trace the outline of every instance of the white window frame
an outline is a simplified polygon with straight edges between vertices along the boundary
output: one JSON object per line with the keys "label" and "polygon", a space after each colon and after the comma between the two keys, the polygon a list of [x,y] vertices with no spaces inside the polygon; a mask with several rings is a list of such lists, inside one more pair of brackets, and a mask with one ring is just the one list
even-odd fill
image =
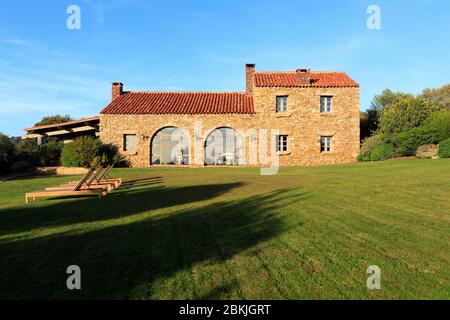
{"label": "white window frame", "polygon": [[281,134],[276,136],[276,152],[279,153],[288,152],[289,150],[289,145],[288,140],[289,142],[289,136],[285,134]]}
{"label": "white window frame", "polygon": [[276,98],[276,112],[278,113],[283,112],[287,112],[288,110],[288,102],[289,96],[287,95],[277,95]]}
{"label": "white window frame", "polygon": [[329,153],[333,151],[333,137],[331,136],[321,136],[320,139],[320,149],[321,153]]}
{"label": "white window frame", "polygon": [[333,102],[333,96],[327,95],[322,95],[324,96],[320,96],[320,112],[323,113],[331,113],[333,109],[333,105],[332,100]]}
{"label": "white window frame", "polygon": [[[137,150],[137,134],[130,133],[127,133],[123,134],[123,151],[126,152],[136,152]],[[128,146],[127,139],[127,137],[131,137],[129,136],[134,136],[135,141],[134,142],[134,149],[130,149],[126,146]]]}

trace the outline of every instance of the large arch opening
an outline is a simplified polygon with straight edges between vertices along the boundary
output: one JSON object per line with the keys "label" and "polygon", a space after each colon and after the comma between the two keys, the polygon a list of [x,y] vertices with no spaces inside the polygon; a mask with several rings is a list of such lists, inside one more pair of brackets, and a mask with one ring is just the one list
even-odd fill
{"label": "large arch opening", "polygon": [[232,128],[228,127],[221,127],[213,130],[207,137],[205,143],[205,165],[222,165],[235,166],[244,165],[244,143],[241,135]]}
{"label": "large arch opening", "polygon": [[151,141],[151,165],[189,165],[190,158],[189,153],[189,136],[186,130],[175,127],[165,127],[156,132]]}

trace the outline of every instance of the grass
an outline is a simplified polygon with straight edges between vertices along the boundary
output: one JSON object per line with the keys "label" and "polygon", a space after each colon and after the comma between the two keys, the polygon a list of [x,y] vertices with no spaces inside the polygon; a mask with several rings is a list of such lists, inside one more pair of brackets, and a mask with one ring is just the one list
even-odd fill
{"label": "grass", "polygon": [[[258,169],[247,168],[163,169],[115,169],[114,175],[123,177],[125,184],[105,198],[71,198],[47,200],[24,205],[24,192],[72,181],[74,177],[38,177],[17,179],[0,184],[0,299],[31,298],[200,299],[450,299],[450,293],[450,227],[450,160],[405,160],[311,168],[283,168],[277,176],[260,176]],[[74,263],[82,269],[82,290],[69,291],[66,287],[66,268]],[[377,264],[382,270],[382,290],[366,290],[366,268]]]}

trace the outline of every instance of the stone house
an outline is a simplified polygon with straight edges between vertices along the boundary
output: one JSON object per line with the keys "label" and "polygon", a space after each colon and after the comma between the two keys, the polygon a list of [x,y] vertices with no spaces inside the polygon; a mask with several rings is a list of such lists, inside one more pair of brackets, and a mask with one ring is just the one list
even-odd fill
{"label": "stone house", "polygon": [[134,167],[148,167],[154,165],[202,166],[207,165],[242,165],[269,166],[274,160],[280,165],[319,165],[354,162],[359,152],[360,142],[359,85],[344,72],[318,72],[303,68],[290,72],[256,72],[254,64],[246,64],[246,92],[124,92],[122,83],[112,83],[112,102],[100,112],[100,135],[102,142],[116,144]]}

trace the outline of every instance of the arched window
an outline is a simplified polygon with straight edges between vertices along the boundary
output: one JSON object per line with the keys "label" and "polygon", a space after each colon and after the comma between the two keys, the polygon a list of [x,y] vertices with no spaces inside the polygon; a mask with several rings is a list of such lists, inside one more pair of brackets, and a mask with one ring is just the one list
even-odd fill
{"label": "arched window", "polygon": [[151,144],[151,164],[156,165],[162,164],[165,165],[189,165],[189,136],[185,130],[175,127],[167,127],[160,130],[153,136]]}
{"label": "arched window", "polygon": [[244,165],[244,147],[243,140],[240,134],[233,129],[228,127],[224,127],[213,130],[206,139],[205,146],[205,165]]}

